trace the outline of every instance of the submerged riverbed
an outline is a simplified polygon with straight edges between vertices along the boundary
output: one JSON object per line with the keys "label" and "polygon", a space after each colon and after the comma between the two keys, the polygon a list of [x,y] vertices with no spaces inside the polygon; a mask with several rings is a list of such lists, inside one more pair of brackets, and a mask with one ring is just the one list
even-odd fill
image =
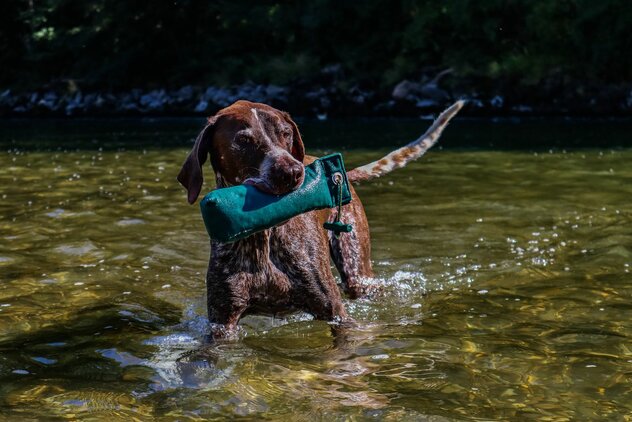
{"label": "submerged riverbed", "polygon": [[[629,122],[499,122],[458,122],[446,130],[441,148],[385,178],[358,186],[371,226],[374,268],[384,295],[370,300],[345,301],[357,323],[344,347],[334,348],[328,325],[301,313],[286,319],[246,317],[240,340],[211,345],[205,344],[206,325],[204,275],[208,258],[208,241],[197,206],[188,206],[175,177],[200,124],[199,120],[97,121],[13,121],[0,123],[0,414],[8,419],[49,417],[188,420],[228,417],[340,420],[347,418],[401,420],[554,420],[621,419],[632,412],[632,153]],[[427,121],[304,123],[304,139],[312,155],[342,150],[349,168],[371,161],[426,130]]]}

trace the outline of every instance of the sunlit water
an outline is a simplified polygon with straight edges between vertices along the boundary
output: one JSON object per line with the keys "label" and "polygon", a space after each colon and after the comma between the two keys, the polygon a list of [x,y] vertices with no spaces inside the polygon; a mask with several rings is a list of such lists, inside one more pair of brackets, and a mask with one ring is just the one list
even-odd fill
{"label": "sunlit water", "polygon": [[[229,417],[296,420],[384,419],[389,420],[548,420],[625,419],[632,411],[632,153],[623,137],[616,146],[574,149],[525,145],[538,133],[518,123],[503,126],[502,137],[493,125],[472,123],[446,131],[445,144],[487,145],[487,136],[510,146],[513,130],[522,141],[519,150],[436,149],[411,166],[358,188],[371,224],[374,268],[385,292],[378,298],[345,303],[357,322],[344,346],[334,347],[328,325],[301,314],[283,320],[266,317],[247,317],[239,340],[208,345],[203,283],[209,246],[197,206],[189,207],[175,177],[200,121],[164,123],[147,122],[62,124],[20,122],[1,133],[0,172],[0,418],[152,419],[181,420]],[[367,127],[363,122],[308,124],[305,139],[316,155],[342,149],[349,167],[375,159],[426,126],[422,121],[407,121],[399,133],[396,121]],[[363,133],[364,139],[350,141],[352,133]],[[572,124],[556,128],[559,135]],[[539,124],[541,134],[549,125]]]}

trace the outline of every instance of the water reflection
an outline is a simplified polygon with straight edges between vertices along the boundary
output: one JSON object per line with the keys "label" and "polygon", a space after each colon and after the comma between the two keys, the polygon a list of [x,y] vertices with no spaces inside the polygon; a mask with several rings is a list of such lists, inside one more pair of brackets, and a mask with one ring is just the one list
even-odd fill
{"label": "water reflection", "polygon": [[[188,206],[174,178],[186,149],[30,151],[13,149],[0,155],[0,381],[0,416],[11,418],[59,417],[141,419],[161,417],[174,419],[247,416],[257,418],[341,419],[346,417],[392,419],[454,418],[459,419],[617,419],[632,412],[632,341],[630,267],[632,263],[631,150],[592,150],[540,152],[435,151],[420,163],[359,188],[372,227],[374,264],[383,292],[374,299],[346,303],[358,324],[346,331],[344,344],[337,344],[328,325],[301,314],[285,319],[247,317],[238,341],[207,344],[203,279],[209,244],[197,208]],[[374,159],[385,151],[352,150],[345,153],[350,166]]]}

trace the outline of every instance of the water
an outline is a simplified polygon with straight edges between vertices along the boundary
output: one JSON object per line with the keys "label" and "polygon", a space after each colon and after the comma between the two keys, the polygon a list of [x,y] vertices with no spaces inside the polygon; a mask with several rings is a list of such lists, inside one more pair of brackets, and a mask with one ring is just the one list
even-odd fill
{"label": "water", "polygon": [[[327,420],[363,419],[394,420],[552,420],[623,419],[632,413],[632,152],[629,141],[630,122],[464,121],[448,128],[442,146],[405,169],[358,188],[371,224],[374,267],[385,292],[379,298],[346,303],[357,323],[344,347],[334,348],[328,325],[301,313],[284,320],[261,317],[246,317],[240,340],[213,345],[206,344],[204,281],[209,244],[196,206],[190,207],[174,178],[200,124],[198,120],[122,121],[5,121],[0,130],[0,418],[42,418],[194,420],[204,418],[241,417],[256,419]],[[350,167],[373,160],[426,128],[425,121],[304,122],[305,139],[313,154],[342,150]]]}

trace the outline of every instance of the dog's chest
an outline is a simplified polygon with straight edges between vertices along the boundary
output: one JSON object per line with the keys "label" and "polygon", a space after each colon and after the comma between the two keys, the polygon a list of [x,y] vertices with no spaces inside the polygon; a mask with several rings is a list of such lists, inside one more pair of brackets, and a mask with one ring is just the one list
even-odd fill
{"label": "dog's chest", "polygon": [[266,231],[230,244],[224,244],[217,242],[212,242],[212,254],[209,274],[218,281],[229,283],[232,288],[246,290],[251,300],[256,298],[263,302],[285,295],[291,290],[293,284],[290,280],[289,274],[286,274],[286,268],[282,263],[291,260],[291,252],[280,246],[279,242],[270,242],[270,233]]}

